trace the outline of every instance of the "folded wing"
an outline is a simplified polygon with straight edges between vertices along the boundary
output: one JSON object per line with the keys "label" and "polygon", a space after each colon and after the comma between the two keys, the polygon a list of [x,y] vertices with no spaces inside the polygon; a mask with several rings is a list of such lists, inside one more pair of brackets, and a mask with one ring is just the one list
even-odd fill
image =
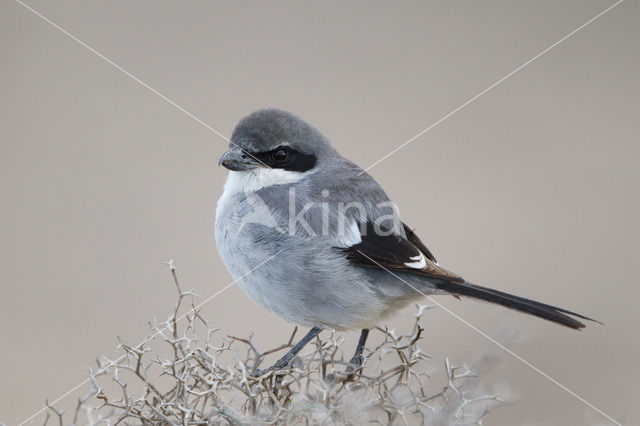
{"label": "folded wing", "polygon": [[407,226],[403,224],[407,238],[384,227],[370,222],[361,225],[361,231],[360,242],[342,249],[346,252],[349,260],[360,266],[378,268],[385,268],[419,274],[452,282],[466,282],[463,278],[441,267],[437,264],[433,255]]}

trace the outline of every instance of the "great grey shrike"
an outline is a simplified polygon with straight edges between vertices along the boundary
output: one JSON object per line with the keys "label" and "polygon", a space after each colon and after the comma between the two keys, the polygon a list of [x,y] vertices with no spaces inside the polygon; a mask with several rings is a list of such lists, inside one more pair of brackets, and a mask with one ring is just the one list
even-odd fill
{"label": "great grey shrike", "polygon": [[232,135],[229,150],[222,155],[219,164],[230,170],[217,206],[215,227],[216,241],[221,258],[238,285],[257,303],[288,321],[310,327],[311,331],[271,369],[284,368],[306,344],[323,329],[362,329],[362,335],[350,365],[356,370],[362,366],[362,352],[369,330],[406,305],[428,294],[447,294],[484,300],[539,317],[575,329],[581,329],[585,325],[573,317],[590,320],[584,316],[556,307],[470,283],[458,275],[439,266],[434,256],[408,225],[402,222],[394,205],[377,182],[359,167],[339,154],[322,134],[297,116],[279,109],[264,109],[253,113],[239,122]]}

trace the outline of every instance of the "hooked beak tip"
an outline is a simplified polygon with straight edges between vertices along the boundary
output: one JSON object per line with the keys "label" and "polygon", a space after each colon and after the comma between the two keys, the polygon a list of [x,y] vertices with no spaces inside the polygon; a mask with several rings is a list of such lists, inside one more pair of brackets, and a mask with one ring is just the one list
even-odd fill
{"label": "hooked beak tip", "polygon": [[248,157],[249,156],[242,151],[237,149],[230,149],[221,156],[217,164],[226,168],[233,171],[246,171],[254,169],[260,165],[252,159]]}

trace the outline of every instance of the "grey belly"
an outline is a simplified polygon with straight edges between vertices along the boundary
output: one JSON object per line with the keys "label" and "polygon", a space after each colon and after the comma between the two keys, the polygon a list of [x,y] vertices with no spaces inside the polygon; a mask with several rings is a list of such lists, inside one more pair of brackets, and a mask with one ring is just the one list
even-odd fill
{"label": "grey belly", "polygon": [[[222,211],[218,215],[216,222],[216,241],[221,258],[239,287],[255,302],[286,320],[304,326],[340,329],[369,328],[377,325],[396,310],[421,297],[419,292],[384,271],[354,267],[334,248],[310,239],[280,234],[273,230],[250,224],[242,224],[236,215]],[[419,280],[412,284],[425,293],[432,291],[428,284]]]}

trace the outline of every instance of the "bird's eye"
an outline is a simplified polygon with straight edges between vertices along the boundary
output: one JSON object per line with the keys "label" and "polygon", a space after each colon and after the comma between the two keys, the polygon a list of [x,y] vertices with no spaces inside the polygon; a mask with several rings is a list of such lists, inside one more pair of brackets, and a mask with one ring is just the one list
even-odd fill
{"label": "bird's eye", "polygon": [[288,156],[287,150],[283,148],[279,148],[273,153],[273,157],[275,161],[281,162],[286,160]]}

